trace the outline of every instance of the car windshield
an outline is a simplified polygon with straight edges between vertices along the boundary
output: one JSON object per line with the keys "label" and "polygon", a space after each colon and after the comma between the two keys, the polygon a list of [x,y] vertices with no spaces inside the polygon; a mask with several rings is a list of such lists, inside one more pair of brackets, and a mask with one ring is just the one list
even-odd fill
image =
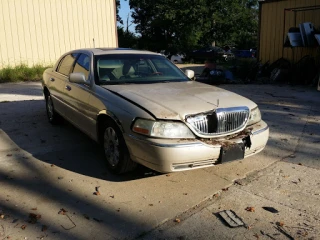
{"label": "car windshield", "polygon": [[97,84],[103,85],[126,84],[131,84],[163,82],[170,82],[187,81],[189,80],[184,73],[168,60],[164,57],[159,55],[137,54],[109,54],[107,55],[100,55],[96,56],[95,63],[96,76],[98,80]]}

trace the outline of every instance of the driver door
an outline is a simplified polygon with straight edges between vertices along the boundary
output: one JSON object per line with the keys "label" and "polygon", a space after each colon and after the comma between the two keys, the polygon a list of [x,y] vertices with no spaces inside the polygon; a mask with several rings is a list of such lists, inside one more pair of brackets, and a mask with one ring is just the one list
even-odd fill
{"label": "driver door", "polygon": [[68,103],[69,108],[65,116],[76,126],[86,133],[91,136],[92,134],[92,129],[94,125],[94,121],[89,117],[90,109],[90,105],[88,104],[89,98],[91,94],[91,84],[92,79],[90,79],[90,64],[91,58],[87,55],[82,53],[77,59],[72,72],[75,73],[84,73],[86,79],[86,83],[73,83],[67,80],[66,85],[64,91],[65,98]]}

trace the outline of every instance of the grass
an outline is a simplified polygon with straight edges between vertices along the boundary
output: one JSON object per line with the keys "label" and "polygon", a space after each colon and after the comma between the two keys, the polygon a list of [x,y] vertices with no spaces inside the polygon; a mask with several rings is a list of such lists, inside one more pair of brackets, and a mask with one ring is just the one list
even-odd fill
{"label": "grass", "polygon": [[21,65],[13,66],[7,66],[1,69],[0,70],[0,83],[10,82],[31,81],[39,81],[42,79],[42,75],[44,71],[49,66],[44,66],[39,64],[31,67],[25,64],[19,64]]}

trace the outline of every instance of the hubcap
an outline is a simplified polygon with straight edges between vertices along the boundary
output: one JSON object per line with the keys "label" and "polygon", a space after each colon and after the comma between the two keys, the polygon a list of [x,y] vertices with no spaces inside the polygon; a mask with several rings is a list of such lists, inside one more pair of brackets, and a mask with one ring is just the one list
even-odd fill
{"label": "hubcap", "polygon": [[105,155],[109,164],[113,167],[117,166],[117,165],[119,162],[119,140],[116,132],[115,131],[112,127],[107,127],[104,133],[104,145]]}
{"label": "hubcap", "polygon": [[53,118],[53,104],[50,96],[48,96],[47,102],[47,106],[48,116],[51,121]]}

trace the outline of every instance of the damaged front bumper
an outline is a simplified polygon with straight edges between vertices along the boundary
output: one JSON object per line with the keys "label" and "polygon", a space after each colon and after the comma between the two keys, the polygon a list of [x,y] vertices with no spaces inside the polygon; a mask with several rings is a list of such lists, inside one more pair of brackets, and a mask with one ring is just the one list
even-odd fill
{"label": "damaged front bumper", "polygon": [[250,126],[241,132],[224,138],[216,139],[194,139],[190,140],[168,139],[161,139],[143,138],[131,135],[125,135],[125,140],[127,144],[132,160],[160,172],[171,172],[188,170],[212,166],[217,164],[250,156],[263,150],[268,140],[269,134],[269,126],[263,121]]}

